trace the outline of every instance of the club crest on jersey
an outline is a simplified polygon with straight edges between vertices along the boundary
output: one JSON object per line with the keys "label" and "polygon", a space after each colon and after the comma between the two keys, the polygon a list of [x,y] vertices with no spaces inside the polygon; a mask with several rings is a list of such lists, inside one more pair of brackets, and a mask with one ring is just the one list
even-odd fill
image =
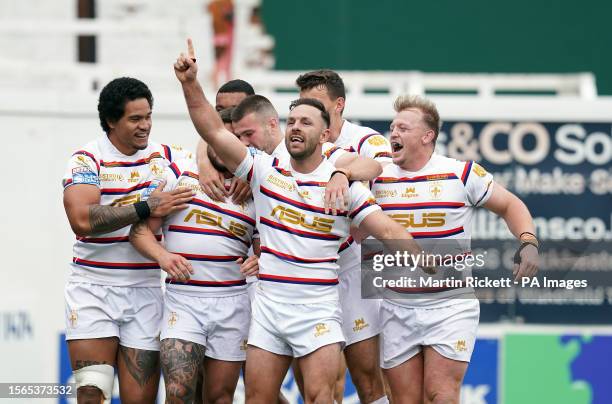
{"label": "club crest on jersey", "polygon": [[476,163],[473,163],[472,167],[472,171],[477,175],[480,177],[485,177],[487,174],[487,172],[483,167]]}
{"label": "club crest on jersey", "polygon": [[330,330],[328,326],[324,323],[319,323],[315,325],[315,331],[314,335],[315,337],[319,337],[325,334],[330,332]]}
{"label": "club crest on jersey", "polygon": [[442,186],[440,182],[432,182],[429,186],[429,191],[431,199],[436,200],[441,199],[442,192],[443,190]]}
{"label": "club crest on jersey", "polygon": [[160,165],[155,162],[152,162],[149,164],[149,168],[152,174],[156,177],[161,177],[163,173],[163,169]]}
{"label": "club crest on jersey", "polygon": [[378,135],[374,135],[376,136],[372,136],[368,139],[368,143],[374,146],[381,146],[387,143],[386,142],[386,141],[382,136]]}
{"label": "club crest on jersey", "polygon": [[355,319],[354,322],[355,326],[353,327],[353,331],[356,332],[360,331],[370,326],[369,325],[368,322],[367,324],[364,318],[363,317],[361,318]]}

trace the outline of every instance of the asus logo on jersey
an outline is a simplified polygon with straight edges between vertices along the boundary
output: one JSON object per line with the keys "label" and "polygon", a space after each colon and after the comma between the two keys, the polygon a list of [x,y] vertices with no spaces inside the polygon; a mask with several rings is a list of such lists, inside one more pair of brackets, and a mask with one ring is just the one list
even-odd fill
{"label": "asus logo on jersey", "polygon": [[445,221],[446,213],[422,213],[420,222],[416,220],[415,214],[411,213],[394,214],[390,215],[390,217],[407,229],[410,228],[421,228],[425,227],[429,228],[434,227],[441,227],[445,225]]}
{"label": "asus logo on jersey", "polygon": [[116,206],[118,207],[131,205],[140,201],[142,199],[141,198],[140,194],[132,194],[134,195],[129,195],[119,198],[115,200],[111,203],[111,206]]}
{"label": "asus logo on jersey", "polygon": [[275,207],[270,214],[273,217],[277,217],[282,222],[301,226],[307,229],[314,230],[326,233],[330,233],[335,219],[331,219],[315,216],[314,215],[310,224],[308,221],[306,215],[290,208],[285,207],[278,205],[280,206]]}
{"label": "asus logo on jersey", "polygon": [[222,216],[207,211],[196,209],[192,209],[187,215],[184,220],[184,222],[189,222],[193,218],[197,224],[208,225],[213,227],[217,227],[228,231],[234,235],[240,237],[245,236],[247,232],[247,228],[245,225],[238,223],[233,220],[229,222],[229,226],[224,226]]}

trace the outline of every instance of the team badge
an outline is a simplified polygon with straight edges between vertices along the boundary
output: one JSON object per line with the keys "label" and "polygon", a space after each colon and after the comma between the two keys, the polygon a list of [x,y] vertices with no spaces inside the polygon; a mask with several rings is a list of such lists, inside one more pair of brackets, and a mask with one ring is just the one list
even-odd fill
{"label": "team badge", "polygon": [[171,328],[176,324],[178,320],[178,316],[176,312],[171,312],[170,316],[168,320],[168,326]]}
{"label": "team badge", "polygon": [[440,182],[432,182],[429,186],[429,191],[431,199],[437,200],[441,198],[442,190],[443,190],[442,186]]}
{"label": "team badge", "polygon": [[372,136],[368,139],[368,143],[374,146],[381,146],[385,144],[386,144],[386,139],[379,135],[375,135],[377,136]]}
{"label": "team badge", "polygon": [[72,328],[76,328],[77,323],[78,319],[77,312],[76,310],[71,310],[69,318],[70,323]]}
{"label": "team badge", "polygon": [[476,163],[473,163],[472,167],[472,171],[477,175],[480,177],[485,177],[487,174],[487,172],[483,167]]}

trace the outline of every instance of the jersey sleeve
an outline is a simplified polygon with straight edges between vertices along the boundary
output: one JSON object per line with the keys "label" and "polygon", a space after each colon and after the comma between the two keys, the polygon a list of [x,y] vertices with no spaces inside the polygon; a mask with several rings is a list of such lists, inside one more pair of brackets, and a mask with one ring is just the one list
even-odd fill
{"label": "jersey sleeve", "polygon": [[381,209],[376,203],[376,201],[371,192],[360,182],[354,182],[349,189],[350,193],[349,217],[352,221],[352,225],[358,227],[363,219],[372,213]]}
{"label": "jersey sleeve", "polygon": [[391,147],[389,142],[383,135],[376,133],[372,133],[362,137],[358,144],[357,153],[362,156],[371,158],[381,163],[386,163],[391,162]]}
{"label": "jersey sleeve", "polygon": [[461,179],[466,188],[467,194],[467,198],[471,205],[476,207],[481,206],[486,203],[492,194],[493,184],[493,176],[477,163],[471,161],[466,162],[463,170]]}
{"label": "jersey sleeve", "polygon": [[189,150],[177,145],[167,145],[161,144],[164,152],[164,156],[171,162],[176,162],[180,160],[195,160],[195,154]]}
{"label": "jersey sleeve", "polygon": [[66,170],[64,174],[62,182],[64,190],[73,185],[83,184],[94,185],[100,188],[100,181],[99,177],[100,171],[100,166],[95,156],[91,153],[84,150],[78,150],[69,159]]}
{"label": "jersey sleeve", "polygon": [[164,178],[167,182],[165,187],[165,191],[171,191],[175,189],[178,185],[181,175],[191,176],[197,176],[197,167],[194,160],[186,158],[187,159],[180,159],[170,163],[167,168],[164,174]]}
{"label": "jersey sleeve", "polygon": [[251,148],[249,148],[243,160],[236,169],[234,173],[235,176],[250,183],[252,189],[256,184],[259,184],[266,166],[272,166],[273,162],[273,157],[257,152]]}
{"label": "jersey sleeve", "polygon": [[322,149],[323,155],[332,165],[336,165],[338,159],[349,152],[329,142],[323,143]]}

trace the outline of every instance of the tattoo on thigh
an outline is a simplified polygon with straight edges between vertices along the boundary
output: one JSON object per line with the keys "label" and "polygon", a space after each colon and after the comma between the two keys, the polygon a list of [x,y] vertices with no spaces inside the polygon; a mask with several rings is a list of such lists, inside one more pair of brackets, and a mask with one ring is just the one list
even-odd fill
{"label": "tattoo on thigh", "polygon": [[161,343],[161,362],[166,388],[167,395],[175,399],[180,399],[180,402],[193,402],[196,398],[196,389],[197,383],[201,374],[201,370],[204,359],[205,348],[200,344],[178,339],[164,339]]}
{"label": "tattoo on thigh", "polygon": [[159,365],[159,352],[155,351],[144,350],[120,346],[120,355],[122,356],[128,371],[141,387],[145,386],[150,380],[154,376],[158,375]]}
{"label": "tattoo on thigh", "polygon": [[82,360],[76,360],[75,362],[74,371],[88,366],[95,365],[107,364],[107,362],[106,361],[102,361]]}

